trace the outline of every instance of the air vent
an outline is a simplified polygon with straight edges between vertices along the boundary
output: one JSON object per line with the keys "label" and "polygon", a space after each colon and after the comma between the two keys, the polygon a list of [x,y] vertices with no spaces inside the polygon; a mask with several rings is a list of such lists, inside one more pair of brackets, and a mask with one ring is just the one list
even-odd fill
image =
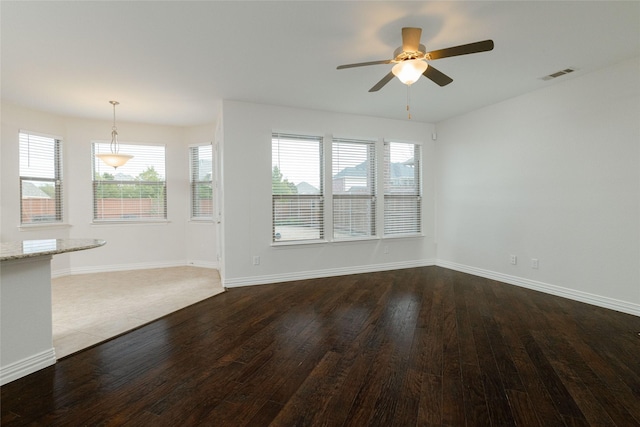
{"label": "air vent", "polygon": [[541,78],[543,80],[547,81],[573,72],[577,70],[574,68],[566,68],[568,69],[561,70],[548,75]]}

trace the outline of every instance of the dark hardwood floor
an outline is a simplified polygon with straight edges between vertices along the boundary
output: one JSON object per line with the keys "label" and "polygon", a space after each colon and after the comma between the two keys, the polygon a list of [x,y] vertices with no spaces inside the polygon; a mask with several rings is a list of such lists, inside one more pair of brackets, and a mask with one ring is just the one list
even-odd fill
{"label": "dark hardwood floor", "polygon": [[239,426],[587,426],[640,426],[640,318],[437,267],[411,269],[232,289],[107,342],[59,361],[56,365],[1,387],[2,426],[24,425]]}

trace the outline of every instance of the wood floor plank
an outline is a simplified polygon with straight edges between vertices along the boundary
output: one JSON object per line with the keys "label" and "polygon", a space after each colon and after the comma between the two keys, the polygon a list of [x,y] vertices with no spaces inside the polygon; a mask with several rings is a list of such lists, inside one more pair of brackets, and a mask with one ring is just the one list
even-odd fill
{"label": "wood floor plank", "polygon": [[514,414],[515,424],[519,426],[524,426],[531,427],[540,426],[540,423],[536,415],[535,408],[530,401],[527,393],[517,390],[511,390],[506,390],[512,413]]}
{"label": "wood floor plank", "polygon": [[254,415],[249,421],[246,425],[247,427],[254,426],[261,426],[274,425],[273,421],[274,419],[282,409],[282,405],[278,403],[270,401],[267,401]]}
{"label": "wood floor plank", "polygon": [[640,425],[640,336],[640,318],[438,267],[420,268],[307,280],[234,289],[184,309],[128,333],[68,357],[52,366],[0,387],[0,419],[3,426],[145,425],[238,427],[285,426],[501,426],[516,425],[537,426]]}
{"label": "wood floor plank", "polygon": [[428,327],[427,339],[425,343],[425,372],[437,376],[441,377],[443,368],[443,333],[444,319],[442,303],[444,284],[437,280],[433,286],[432,297]]}
{"label": "wood floor plank", "polygon": [[290,426],[295,425],[314,425],[314,418],[323,414],[334,389],[340,388],[345,379],[349,361],[344,359],[342,354],[329,351],[312,371],[293,397],[284,406],[273,422],[274,425]]}
{"label": "wood floor plank", "polygon": [[[359,390],[349,413],[345,421],[345,426],[378,425],[390,425],[389,421],[395,411],[398,399],[393,397],[403,379],[403,371],[407,368],[406,364],[400,364],[397,354],[398,346],[406,345],[413,336],[413,329],[405,330],[407,318],[405,314],[410,308],[412,301],[406,298],[400,293],[390,291],[383,303],[383,311],[379,319],[380,327],[373,337],[375,342],[379,342],[376,352],[371,352],[371,365],[365,381]],[[406,351],[410,351],[407,346]]]}
{"label": "wood floor plank", "polygon": [[390,426],[402,427],[406,425],[414,425],[418,420],[420,401],[420,393],[423,377],[422,372],[417,371],[410,367],[406,371],[401,388],[401,392],[399,393],[398,404]]}
{"label": "wood floor plank", "polygon": [[467,425],[482,426],[491,425],[491,418],[489,414],[488,406],[480,369],[479,365],[471,364],[464,364],[461,366],[462,374],[464,407],[465,421]]}
{"label": "wood floor plank", "polygon": [[[591,390],[586,387],[576,372],[576,367],[580,369],[580,362],[579,358],[573,356],[572,352],[569,347],[563,342],[551,340],[543,334],[536,333],[535,337],[537,342],[541,344],[543,351],[547,353],[554,369],[558,372],[564,385],[574,398],[582,413],[590,424],[601,426],[611,426],[615,424],[599,401],[594,396]],[[568,351],[557,351],[556,349]]]}
{"label": "wood floor plank", "polygon": [[547,389],[544,379],[539,373],[524,347],[515,346],[511,349],[514,362],[524,384],[526,392],[536,412],[536,415],[543,426],[563,425],[564,422],[561,414],[554,404],[553,400]]}
{"label": "wood floor plank", "polygon": [[[589,385],[595,396],[601,401],[603,406],[616,422],[621,425],[627,424],[632,425],[636,423],[640,426],[640,405],[636,404],[640,399],[640,379],[635,384],[635,391],[632,387],[634,383],[629,384],[629,377],[618,373],[612,364],[606,361],[581,339],[573,339],[565,338],[565,342],[571,342],[573,348],[581,357],[581,361],[574,364],[574,368],[579,370],[579,374],[585,383]],[[571,350],[559,350],[565,354]]]}
{"label": "wood floor plank", "polygon": [[365,382],[366,382],[371,369],[371,362],[373,358],[373,353],[367,350],[365,346],[366,341],[376,333],[376,329],[373,324],[369,324],[359,337],[360,344],[356,344],[344,357],[350,363],[350,367],[344,380],[334,393],[330,397],[324,411],[316,415],[316,422],[320,425],[334,426],[343,425],[350,413],[356,399]]}
{"label": "wood floor plank", "polygon": [[424,374],[420,394],[420,405],[418,414],[417,425],[442,425],[442,406],[443,394],[442,377],[430,374]]}
{"label": "wood floor plank", "polygon": [[459,340],[456,308],[455,304],[454,287],[447,283],[443,297],[443,372],[442,376],[443,392],[443,409],[442,420],[444,424],[451,425],[461,425],[465,424],[464,413],[464,403]]}
{"label": "wood floor plank", "polygon": [[411,297],[414,291],[408,294],[405,290],[398,299],[397,321],[393,320],[394,326],[391,357],[389,365],[385,367],[387,375],[382,384],[381,391],[375,405],[373,425],[392,426],[401,419],[403,423],[414,424],[416,413],[412,411],[403,411],[404,407],[400,404],[407,399],[403,397],[407,391],[404,386],[406,377],[409,373],[409,356],[415,330],[415,325],[418,314],[417,301]]}
{"label": "wood floor plank", "polygon": [[537,374],[541,379],[555,406],[558,411],[565,419],[570,418],[577,421],[582,420],[586,421],[582,413],[574,399],[564,385],[561,379],[546,356],[533,336],[531,336],[529,340],[525,342],[525,348],[528,356],[536,370]]}
{"label": "wood floor plank", "polygon": [[510,406],[509,406],[504,385],[502,382],[500,373],[491,345],[491,338],[486,328],[485,323],[490,317],[489,311],[486,305],[485,299],[481,289],[476,288],[473,301],[467,301],[467,305],[471,321],[473,325],[473,333],[481,374],[481,378],[492,424],[503,426],[514,425],[514,421]]}

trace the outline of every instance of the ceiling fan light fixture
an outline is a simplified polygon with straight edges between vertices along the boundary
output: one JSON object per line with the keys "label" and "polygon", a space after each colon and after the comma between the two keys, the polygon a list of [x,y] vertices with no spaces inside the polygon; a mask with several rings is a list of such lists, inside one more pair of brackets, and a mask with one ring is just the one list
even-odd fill
{"label": "ceiling fan light fixture", "polygon": [[398,63],[392,68],[392,72],[403,84],[410,85],[416,82],[420,77],[424,73],[428,67],[427,61],[416,59],[411,60],[406,60]]}

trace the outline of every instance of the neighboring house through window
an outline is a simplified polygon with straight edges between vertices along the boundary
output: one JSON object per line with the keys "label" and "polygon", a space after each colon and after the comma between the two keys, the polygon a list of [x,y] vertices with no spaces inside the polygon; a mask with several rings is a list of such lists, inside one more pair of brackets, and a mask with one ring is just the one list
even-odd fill
{"label": "neighboring house through window", "polygon": [[420,145],[411,143],[391,142],[385,142],[384,149],[384,236],[405,235],[415,235],[421,233],[421,173],[420,169],[421,149]]}
{"label": "neighboring house through window", "polygon": [[333,201],[333,240],[344,240],[362,238],[369,238],[376,235],[376,200],[375,171],[376,167],[375,141],[363,141],[340,139],[333,139],[332,146],[332,179]]}
{"label": "neighboring house through window", "polygon": [[[272,187],[273,243],[290,242],[321,241],[325,239],[324,220],[332,227],[331,234],[326,240],[338,241],[387,237],[420,236],[422,230],[421,145],[407,142],[386,141],[380,146],[376,141],[332,138],[330,161],[323,158],[323,139],[319,137],[272,133]],[[327,190],[331,200],[329,212],[324,212],[323,170],[325,166],[331,170],[331,188]],[[380,183],[383,187],[383,200],[377,201],[377,169],[384,171]],[[376,157],[378,149],[383,154],[382,159]],[[376,228],[377,224],[383,227],[382,231]],[[382,222],[376,218],[383,214]]]}
{"label": "neighboring house through window", "polygon": [[120,152],[135,156],[124,165],[115,169],[96,158],[95,154],[110,152],[110,144],[106,142],[93,142],[93,193],[94,221],[143,221],[166,220],[167,214],[165,160],[165,145],[148,145],[123,143],[119,144]]}
{"label": "neighboring house through window", "polygon": [[63,222],[62,147],[62,141],[56,138],[22,131],[19,134],[19,157],[20,189],[21,199],[20,208],[21,224],[38,224]]}
{"label": "neighboring house through window", "polygon": [[324,239],[324,214],[322,153],[323,149],[322,137],[293,135],[274,133],[272,137],[272,212],[273,217],[272,242],[308,241]]}

